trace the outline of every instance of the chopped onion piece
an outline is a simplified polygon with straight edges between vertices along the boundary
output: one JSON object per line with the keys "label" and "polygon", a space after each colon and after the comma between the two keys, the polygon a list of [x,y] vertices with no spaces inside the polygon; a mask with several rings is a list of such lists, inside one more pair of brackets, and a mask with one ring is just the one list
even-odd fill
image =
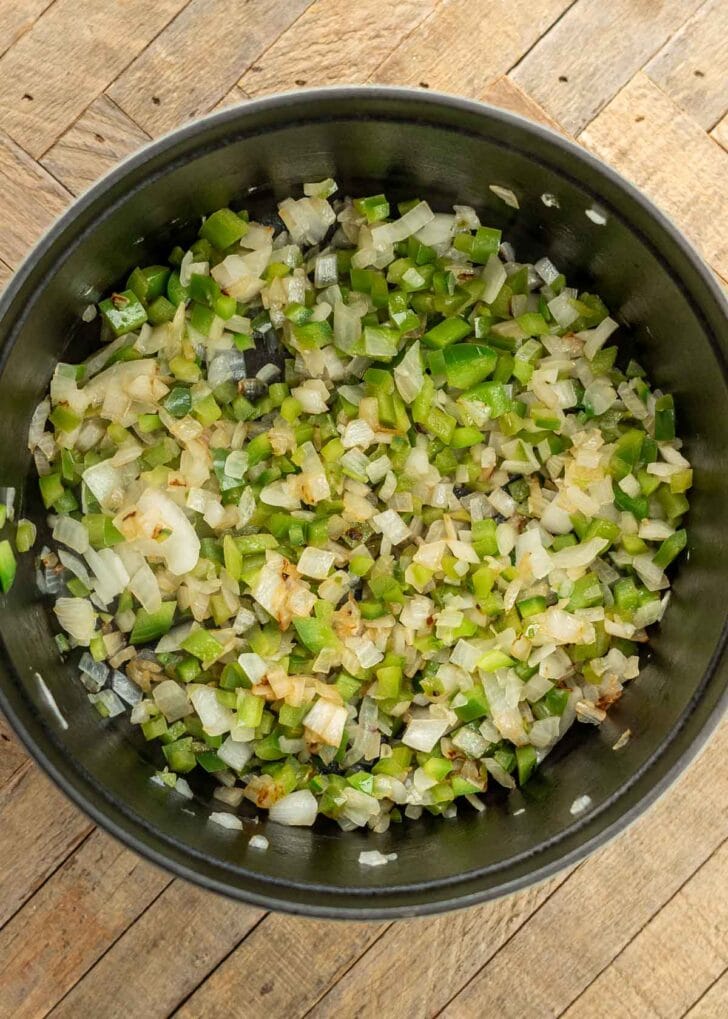
{"label": "chopped onion piece", "polygon": [[96,613],[88,599],[77,597],[69,598],[63,597],[56,600],[54,611],[62,628],[80,645],[88,646],[94,634],[96,622]]}
{"label": "chopped onion piece", "polygon": [[209,821],[221,827],[231,830],[243,830],[243,825],[241,819],[235,815],[225,812],[212,812],[209,816]]}
{"label": "chopped onion piece", "polygon": [[375,867],[385,865],[389,862],[394,861],[397,857],[397,853],[382,854],[379,850],[372,850],[370,851],[360,851],[358,859],[360,864],[363,866]]}
{"label": "chopped onion piece", "polygon": [[67,515],[60,515],[55,522],[52,534],[54,540],[83,555],[89,548],[89,539],[88,532],[82,523]]}
{"label": "chopped onion piece", "polygon": [[515,194],[511,189],[497,185],[496,184],[489,185],[489,190],[502,200],[507,205],[515,209],[519,209],[520,207],[518,200]]}
{"label": "chopped onion piece", "polygon": [[415,718],[409,722],[401,738],[405,745],[422,752],[431,752],[450,726],[449,721],[445,719],[429,718]]}
{"label": "chopped onion piece", "polygon": [[570,808],[570,812],[573,816],[582,813],[590,807],[592,802],[591,797],[586,794],[583,794],[574,800]]}
{"label": "chopped onion piece", "polygon": [[269,817],[271,821],[288,826],[310,826],[314,823],[318,807],[316,799],[309,790],[297,790],[276,801],[270,808]]}
{"label": "chopped onion piece", "polygon": [[304,576],[319,580],[324,580],[328,576],[336,558],[334,553],[325,550],[312,547],[306,547],[301,554],[297,566],[298,572]]}
{"label": "chopped onion piece", "polygon": [[328,745],[338,747],[341,741],[348,716],[345,708],[330,701],[320,698],[303,719],[304,726],[317,738]]}
{"label": "chopped onion piece", "polygon": [[170,679],[155,686],[153,696],[155,703],[168,722],[174,722],[190,714],[193,710],[184,688],[175,681]]}

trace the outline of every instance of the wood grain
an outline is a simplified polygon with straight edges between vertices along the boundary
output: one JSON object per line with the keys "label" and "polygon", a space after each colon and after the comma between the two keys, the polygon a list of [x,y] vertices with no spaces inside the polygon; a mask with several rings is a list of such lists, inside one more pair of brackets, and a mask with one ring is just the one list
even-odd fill
{"label": "wood grain", "polygon": [[600,1013],[609,1015],[614,1019],[635,1019],[652,1014],[668,1017],[681,1017],[694,1003],[700,988],[709,987],[723,972],[728,964],[728,896],[724,894],[723,880],[728,863],[728,844],[724,842],[663,908],[637,935],[564,1014],[564,1019],[576,1019]]}
{"label": "wood grain", "polygon": [[244,68],[278,37],[306,8],[312,0],[257,0],[253,2],[231,3],[227,0],[192,0],[184,9],[118,79],[109,90],[109,94],[121,108],[151,135],[156,136],[185,120],[209,110],[235,84]]}
{"label": "wood grain", "polygon": [[710,138],[659,89],[641,71],[583,132],[579,139],[601,157],[612,163],[641,188],[679,224],[721,276],[728,277],[728,236],[725,226],[725,184],[728,171],[728,154]]}
{"label": "wood grain", "polygon": [[686,1014],[684,1019],[724,1019],[728,1011],[728,968],[723,973]]}
{"label": "wood grain", "polygon": [[92,823],[64,797],[37,768],[29,764],[18,769],[0,792],[0,915],[0,927],[7,922],[93,829]]}
{"label": "wood grain", "polygon": [[210,977],[176,1014],[181,1019],[216,1019],[221,1016],[234,1014],[240,1002],[245,1001],[245,1019],[268,1019],[272,1016],[300,1016],[313,1007],[321,996],[386,928],[386,924],[332,923],[270,914]]}
{"label": "wood grain", "polygon": [[44,167],[77,196],[125,157],[138,149],[149,140],[149,135],[135,124],[110,98],[103,94],[94,101],[48,151],[41,161]]}
{"label": "wood grain", "polygon": [[[4,717],[0,714],[0,790],[4,787],[22,767],[29,764],[28,755],[18,742]],[[0,290],[10,274],[10,270],[0,263]]]}
{"label": "wood grain", "polygon": [[12,269],[4,262],[0,260],[0,292],[4,289],[12,274]]}
{"label": "wood grain", "polygon": [[559,124],[529,96],[525,93],[507,76],[501,76],[486,89],[479,97],[482,101],[510,111],[542,124],[554,130],[564,133]]}
{"label": "wood grain", "polygon": [[226,108],[233,105],[237,105],[248,100],[250,97],[240,86],[236,85],[222,97],[213,109],[218,110]]}
{"label": "wood grain", "polygon": [[0,3],[0,55],[13,46],[24,34],[30,30],[37,19],[50,5],[53,0],[26,0],[22,3],[8,2]]}
{"label": "wood grain", "polygon": [[728,4],[723,0],[707,0],[645,67],[646,74],[704,129],[710,130],[728,109]]}
{"label": "wood grain", "polygon": [[130,1016],[152,1017],[169,1015],[258,923],[265,913],[204,891],[179,880],[174,880],[161,894],[103,955],[82,980],[74,986],[52,1012],[53,1019],[74,1019],[93,1015],[99,1001],[104,1001],[104,1019],[126,1019]]}
{"label": "wood grain", "polygon": [[93,963],[108,945],[114,941],[171,880],[168,875],[146,863],[102,832],[96,830],[82,846],[39,890],[28,905],[18,912],[0,933],[0,956],[3,960],[3,993],[0,1006],[3,1015],[14,1017],[44,1015]]}
{"label": "wood grain", "polygon": [[0,125],[35,158],[44,153],[100,91],[108,86],[183,5],[184,0],[124,0],[123,5],[115,3],[95,3],[79,5],[75,0],[56,0],[44,15],[0,60]]}
{"label": "wood grain", "polygon": [[492,0],[486,5],[475,4],[467,0],[441,0],[433,14],[408,36],[400,47],[380,66],[372,79],[384,83],[416,85],[477,97],[500,75],[507,71],[516,61],[569,6],[570,0],[532,0],[528,3],[513,4],[507,0]]}
{"label": "wood grain", "polygon": [[319,85],[365,81],[401,41],[430,15],[436,5],[436,0],[400,0],[396,3],[382,5],[381,0],[360,0],[355,5],[343,0],[316,0],[289,30],[247,70],[240,80],[240,84],[250,96],[314,84]]}
{"label": "wood grain", "polygon": [[609,0],[579,0],[565,15],[525,56],[511,74],[512,78],[572,134],[578,133],[699,6],[702,0]]}
{"label": "wood grain", "polygon": [[[75,1019],[160,1019],[173,1013],[191,1019],[330,1017],[429,1019],[434,1015],[537,1019],[724,1019],[728,1014],[728,852],[726,812],[728,721],[680,783],[618,840],[573,870],[519,894],[472,910],[418,922],[361,925],[328,923],[267,914],[170,879],[100,833],[42,776],[0,720],[0,1016]],[[726,172],[728,165],[728,3],[724,0],[419,0],[233,0],[93,0],[0,0],[0,285],[69,200],[148,139],[201,113],[273,91],[354,80],[440,89],[479,98],[574,136],[634,181],[677,221],[719,274],[728,279]]]}
{"label": "wood grain", "polygon": [[[500,1016],[516,1018],[556,1014],[568,1007],[672,896],[728,835],[728,803],[724,794],[728,779],[728,724],[726,720],[706,750],[674,788],[669,799],[663,798],[625,834],[582,864],[515,936],[499,951],[484,970],[468,984],[443,1013],[447,1018],[477,1016],[497,1005]],[[544,945],[549,945],[548,965],[533,966]]]}
{"label": "wood grain", "polygon": [[71,195],[53,178],[18,146],[0,133],[0,192],[2,199],[0,206],[0,258],[12,267],[16,266],[41,234],[68,204]]}
{"label": "wood grain", "polygon": [[[568,877],[564,873],[536,887],[484,906],[435,919],[393,924],[325,996],[316,1008],[316,1019],[338,1016],[434,1015],[448,1003]],[[407,967],[393,966],[392,959],[408,958]]]}
{"label": "wood grain", "polygon": [[728,114],[726,114],[718,123],[712,131],[711,136],[718,144],[722,145],[724,149],[728,150]]}

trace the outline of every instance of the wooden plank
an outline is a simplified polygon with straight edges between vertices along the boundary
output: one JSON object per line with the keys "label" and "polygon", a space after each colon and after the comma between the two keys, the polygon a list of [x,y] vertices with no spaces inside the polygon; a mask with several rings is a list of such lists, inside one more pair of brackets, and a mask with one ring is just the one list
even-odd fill
{"label": "wooden plank", "polygon": [[0,55],[10,48],[26,33],[30,30],[37,19],[49,7],[53,0],[24,0],[20,3],[5,0],[0,6]]}
{"label": "wooden plank", "polygon": [[[12,731],[5,718],[0,714],[0,790],[16,774],[21,767],[29,763],[29,757]],[[4,264],[0,264],[0,291],[11,276],[11,271]]]}
{"label": "wooden plank", "polygon": [[685,1015],[684,1019],[724,1019],[728,1011],[728,969],[726,969],[719,979],[706,992]]}
{"label": "wooden plank", "polygon": [[572,134],[577,134],[699,6],[702,0],[655,0],[649,3],[639,3],[634,0],[579,0],[549,32],[523,58],[511,74],[512,78]]}
{"label": "wooden plank", "polygon": [[149,140],[149,136],[139,127],[107,96],[103,94],[92,102],[79,118],[58,140],[48,151],[41,161],[42,165],[75,194],[80,194],[121,160],[142,146]]}
{"label": "wooden plank", "polygon": [[5,262],[0,261],[0,291],[3,290],[12,275],[12,270]]}
{"label": "wooden plank", "polygon": [[172,878],[146,862],[97,829],[84,844],[44,885],[27,905],[15,915],[0,934],[0,956],[3,960],[3,1007],[6,1015],[44,1015],[97,959],[129,926],[146,906],[158,896]]}
{"label": "wooden plank", "polygon": [[10,266],[15,267],[42,233],[67,205],[70,195],[63,187],[21,149],[10,140],[0,134],[0,192],[2,199],[0,206],[0,258]]}
{"label": "wooden plank", "polygon": [[[497,951],[567,878],[565,873],[545,883],[480,907],[429,920],[411,921],[393,924],[316,1005],[316,1018],[360,1015],[375,1016],[389,1015],[414,1016],[435,1015],[488,961]],[[362,1002],[366,1002],[366,1010],[361,1014]],[[393,965],[393,960],[401,960],[402,965]]]}
{"label": "wooden plank", "polygon": [[81,14],[77,0],[57,0],[32,27],[0,60],[0,125],[34,157],[43,154],[81,113],[89,103],[126,67],[183,5],[184,0],[125,0],[123,6],[112,3],[85,4]]}
{"label": "wooden plank", "polygon": [[229,92],[225,94],[213,108],[214,112],[234,105],[238,105],[245,102],[250,98],[246,92],[236,84]]}
{"label": "wooden plank", "polygon": [[228,954],[264,916],[263,912],[202,890],[179,880],[174,880],[68,993],[52,1012],[54,1019],[76,1019],[81,1016],[94,1016],[102,1001],[105,1019],[126,1019],[130,1016],[160,1017],[169,1015]]}
{"label": "wooden plank", "polygon": [[518,114],[559,132],[563,134],[563,130],[559,124],[529,96],[525,93],[507,76],[501,76],[478,97],[483,101]]}
{"label": "wooden plank", "polygon": [[72,805],[37,768],[29,765],[19,769],[0,792],[0,913],[0,926],[6,923],[93,829],[91,822]]}
{"label": "wooden plank", "polygon": [[728,154],[713,141],[656,86],[643,73],[639,73],[583,132],[579,140],[631,179],[678,223],[716,271],[725,278],[728,274],[728,240],[725,212],[725,183],[728,170]]}
{"label": "wooden plank", "polygon": [[348,968],[386,928],[387,924],[336,923],[269,914],[176,1013],[177,1019],[217,1019],[221,1016],[239,1014],[243,1002],[245,1019],[268,1019],[279,1016],[301,1016],[314,1006],[320,997]]}
{"label": "wooden plank", "polygon": [[[21,767],[30,763],[30,758],[18,742],[4,717],[0,713],[0,789],[7,785],[14,775]],[[0,266],[0,288],[1,290],[6,280],[3,280],[3,271],[7,266]],[[6,278],[10,278],[10,272],[8,268],[8,274]]]}
{"label": "wooden plank", "polygon": [[508,0],[492,0],[486,5],[475,4],[468,0],[442,0],[432,16],[422,23],[382,65],[373,77],[376,81],[394,84],[420,85],[473,97],[480,96],[489,83],[508,70],[524,51],[528,49],[569,6],[572,0],[532,0],[528,3],[513,3]]}
{"label": "wooden plank", "polygon": [[728,112],[718,123],[712,131],[710,136],[727,150],[728,150]]}
{"label": "wooden plank", "polygon": [[[497,1005],[499,1017],[557,1015],[571,1003],[639,932],[727,836],[728,812],[724,791],[728,778],[728,724],[726,720],[701,757],[693,763],[679,783],[627,832],[578,868],[451,1003],[443,1013],[452,1019],[486,1014]],[[549,945],[547,961],[543,955],[544,945]],[[544,965],[533,965],[541,957]]]}
{"label": "wooden plank", "polygon": [[600,1014],[609,1015],[611,1019],[642,1019],[645,1015],[681,1016],[722,973],[728,964],[728,896],[724,892],[725,875],[728,869],[728,843],[720,848],[572,1004],[563,1015],[563,1019],[577,1019]]}
{"label": "wooden plank", "polygon": [[646,74],[658,85],[686,112],[708,131],[728,110],[728,4],[723,0],[708,0],[645,67]]}
{"label": "wooden plank", "polygon": [[185,120],[207,111],[232,87],[247,67],[267,47],[306,9],[312,0],[287,0],[286,4],[273,0],[257,0],[253,3],[231,3],[227,0],[192,0],[185,8],[115,82],[108,93],[130,117],[152,135],[158,135]]}
{"label": "wooden plank", "polygon": [[435,9],[436,0],[400,0],[396,3],[384,4],[379,0],[361,0],[353,5],[346,0],[316,0],[289,30],[245,72],[240,81],[241,86],[252,96],[268,92],[298,87],[339,83],[364,82],[390,52]]}

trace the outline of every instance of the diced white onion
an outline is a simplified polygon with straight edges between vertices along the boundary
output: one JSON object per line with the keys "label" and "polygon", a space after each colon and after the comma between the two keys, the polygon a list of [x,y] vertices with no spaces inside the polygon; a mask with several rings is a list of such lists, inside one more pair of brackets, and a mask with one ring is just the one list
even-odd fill
{"label": "diced white onion", "polygon": [[190,714],[193,710],[184,688],[179,683],[170,679],[156,685],[153,691],[153,697],[157,706],[168,722],[174,722]]}
{"label": "diced white onion", "polygon": [[62,597],[57,599],[54,607],[54,611],[62,628],[80,645],[88,646],[94,634],[96,622],[96,613],[88,599],[75,597],[71,598]]}
{"label": "diced white onion", "polygon": [[231,830],[242,830],[243,826],[241,819],[235,815],[225,812],[212,812],[209,817],[209,821],[221,827]]}
{"label": "diced white onion", "polygon": [[316,798],[309,790],[297,790],[276,801],[271,807],[269,813],[270,820],[283,825],[292,826],[310,826],[314,823],[318,808]]}
{"label": "diced white onion", "polygon": [[304,718],[303,724],[313,735],[326,744],[337,747],[340,745],[348,715],[344,706],[319,698]]}
{"label": "diced white onion", "polygon": [[297,569],[300,574],[318,580],[324,580],[328,575],[335,561],[335,556],[333,552],[308,546],[302,552],[297,565]]}
{"label": "diced white onion", "polygon": [[497,185],[491,184],[489,186],[489,190],[502,200],[507,205],[515,209],[519,209],[520,207],[518,200],[515,194],[511,189]]}
{"label": "diced white onion", "polygon": [[447,720],[434,718],[416,718],[409,722],[401,738],[404,745],[422,752],[431,752],[448,729],[450,724]]}

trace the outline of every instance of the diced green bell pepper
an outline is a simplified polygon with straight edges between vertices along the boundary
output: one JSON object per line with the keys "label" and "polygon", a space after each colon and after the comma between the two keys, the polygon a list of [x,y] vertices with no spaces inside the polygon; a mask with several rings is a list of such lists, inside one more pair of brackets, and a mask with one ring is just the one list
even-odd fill
{"label": "diced green bell pepper", "polygon": [[463,339],[472,333],[472,326],[465,320],[458,317],[445,318],[445,319],[427,331],[422,338],[422,342],[427,346],[437,348],[443,348]]}
{"label": "diced green bell pepper", "polygon": [[215,248],[221,251],[227,249],[241,239],[247,233],[249,228],[248,223],[229,208],[222,208],[208,216],[200,228],[199,233],[200,238],[207,240]]}
{"label": "diced green bell pepper", "polygon": [[132,644],[144,644],[160,638],[170,630],[173,620],[177,605],[176,601],[163,602],[156,612],[150,613],[142,608],[138,610],[133,628],[129,639]]}
{"label": "diced green bell pepper", "polygon": [[131,290],[126,290],[120,293],[114,293],[111,297],[101,301],[98,306],[103,318],[117,337],[139,329],[147,320],[147,312],[137,295]]}

